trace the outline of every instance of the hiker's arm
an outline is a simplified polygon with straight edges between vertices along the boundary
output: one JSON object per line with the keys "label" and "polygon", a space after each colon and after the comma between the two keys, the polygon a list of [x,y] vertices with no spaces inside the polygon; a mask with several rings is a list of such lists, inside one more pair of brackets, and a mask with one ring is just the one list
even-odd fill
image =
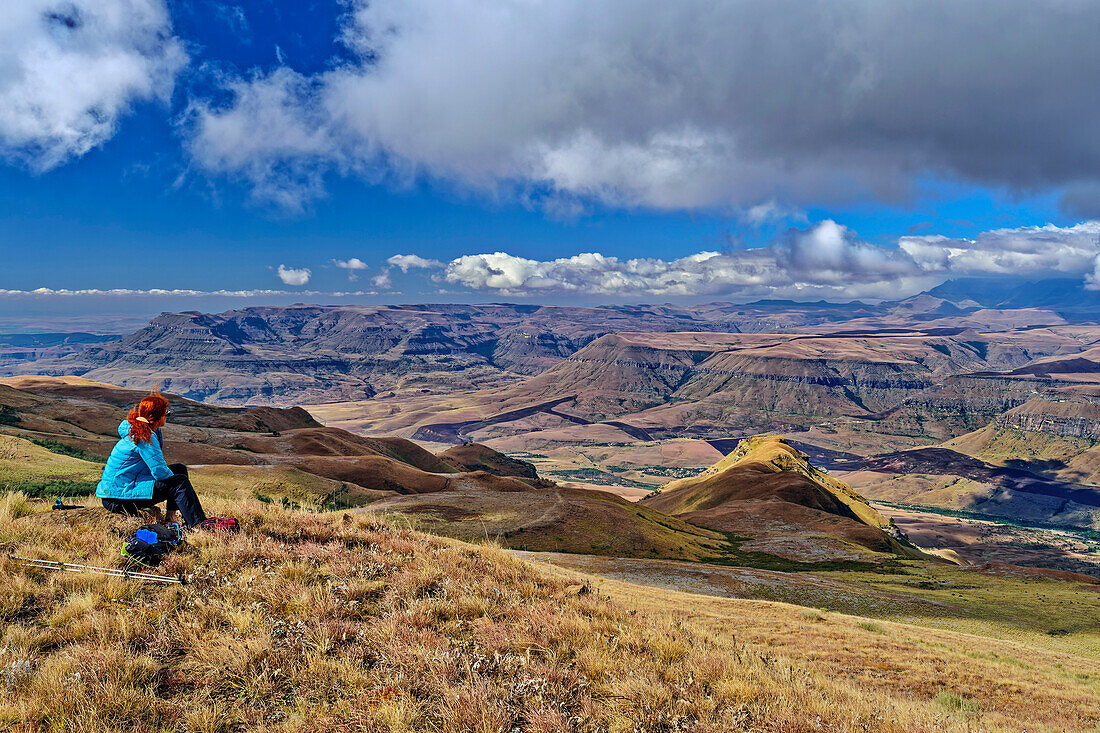
{"label": "hiker's arm", "polygon": [[149,440],[151,441],[137,443],[137,448],[138,452],[148,467],[155,480],[162,480],[171,478],[174,474],[166,464],[159,441]]}

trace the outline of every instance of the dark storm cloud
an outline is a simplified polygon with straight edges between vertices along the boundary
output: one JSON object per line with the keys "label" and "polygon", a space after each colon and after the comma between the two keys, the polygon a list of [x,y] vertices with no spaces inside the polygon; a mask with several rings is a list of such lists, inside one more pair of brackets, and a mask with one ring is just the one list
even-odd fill
{"label": "dark storm cloud", "polygon": [[363,60],[306,80],[285,67],[265,77],[234,82],[235,103],[225,108],[198,102],[193,106],[191,151],[207,169],[252,180],[260,196],[280,201],[319,195],[318,169],[371,176],[427,174],[482,189],[533,187],[556,196],[673,209],[720,205],[752,206],[767,202],[827,204],[870,196],[887,199],[906,196],[917,176],[930,175],[1028,191],[1070,187],[1075,205],[1088,204],[1100,178],[1100,45],[1095,40],[1100,4],[1073,0],[890,0],[758,0],[750,1],[564,0],[553,2],[426,0],[378,0],[352,8],[343,39]]}

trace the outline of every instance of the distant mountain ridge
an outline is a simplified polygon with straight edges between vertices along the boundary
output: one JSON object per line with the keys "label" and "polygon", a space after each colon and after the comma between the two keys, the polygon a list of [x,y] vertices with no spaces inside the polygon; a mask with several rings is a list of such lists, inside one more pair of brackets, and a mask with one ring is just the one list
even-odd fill
{"label": "distant mountain ridge", "polygon": [[1078,319],[1095,321],[1100,315],[1100,290],[1092,290],[1079,278],[1053,278],[1037,280],[1022,278],[963,278],[950,280],[928,291],[928,295],[957,303],[972,302],[982,307],[1004,309],[1036,308],[1050,310],[1070,320]]}
{"label": "distant mountain ridge", "polygon": [[[876,304],[764,300],[746,304],[716,302],[696,305],[625,305],[582,307],[500,304],[468,305],[446,304],[374,306],[259,306],[212,314],[191,311],[161,314],[136,333],[105,343],[83,343],[78,347],[0,347],[0,375],[34,374],[73,375],[141,388],[157,383],[189,398],[228,405],[259,404],[281,405],[365,399],[395,390],[440,393],[507,386],[554,367],[604,335],[624,333],[785,333],[948,329],[956,333],[969,329],[1027,327],[1065,323],[1067,318],[1054,310],[1026,310],[1019,303],[1030,288],[994,293],[992,288],[975,287],[972,295],[963,281],[951,281],[931,291],[902,300]],[[1079,306],[1062,309],[1076,322],[1100,318],[1100,295],[1093,295],[1094,310]],[[1051,300],[1055,292],[1035,291],[1037,298]],[[993,301],[1014,304],[991,310]]]}

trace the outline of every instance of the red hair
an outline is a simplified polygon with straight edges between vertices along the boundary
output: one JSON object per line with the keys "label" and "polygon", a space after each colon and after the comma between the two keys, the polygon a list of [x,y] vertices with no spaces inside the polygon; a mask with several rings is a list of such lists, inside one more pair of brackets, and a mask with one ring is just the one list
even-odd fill
{"label": "red hair", "polygon": [[152,438],[153,426],[166,416],[169,405],[168,400],[160,394],[155,387],[150,395],[142,399],[138,405],[128,413],[127,420],[130,426],[130,437],[135,444],[142,442],[151,442]]}

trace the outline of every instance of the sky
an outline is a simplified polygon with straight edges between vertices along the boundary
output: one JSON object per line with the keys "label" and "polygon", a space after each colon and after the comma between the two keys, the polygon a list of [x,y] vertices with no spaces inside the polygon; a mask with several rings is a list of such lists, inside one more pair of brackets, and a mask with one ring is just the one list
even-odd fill
{"label": "sky", "polygon": [[572,303],[744,301],[770,297],[838,300],[899,298],[963,276],[1066,277],[1100,283],[1100,47],[1091,35],[1100,22],[1100,5],[1082,0],[894,0],[679,0],[385,0],[216,2],[211,0],[22,0],[0,6],[0,331],[63,330],[123,331],[163,310],[221,310],[259,303],[527,302]]}

